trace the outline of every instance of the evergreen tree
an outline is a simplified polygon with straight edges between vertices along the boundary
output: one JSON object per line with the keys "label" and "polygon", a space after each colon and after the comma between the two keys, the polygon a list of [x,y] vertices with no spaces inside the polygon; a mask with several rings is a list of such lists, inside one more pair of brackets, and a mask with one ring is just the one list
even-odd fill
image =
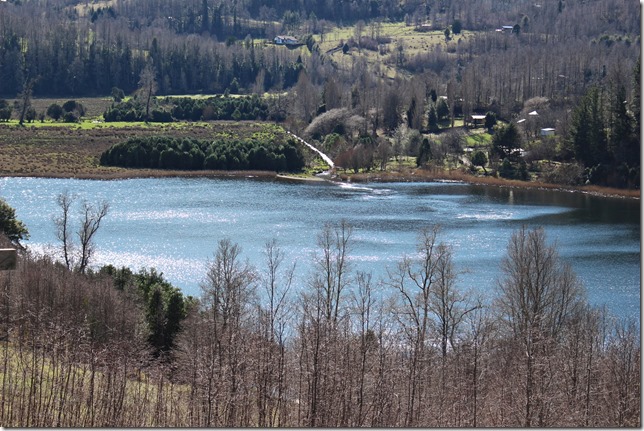
{"label": "evergreen tree", "polygon": [[479,151],[474,152],[471,159],[472,165],[477,166],[479,166],[483,168],[485,173],[487,174],[487,170],[485,168],[486,163],[487,165],[488,159],[486,155],[483,151],[477,150]]}
{"label": "evergreen tree", "polygon": [[521,142],[521,137],[515,123],[510,123],[506,126],[497,126],[497,128],[492,141],[493,152],[503,158],[512,157],[514,154],[516,149],[520,148]]}
{"label": "evergreen tree", "polygon": [[20,240],[25,240],[29,238],[28,230],[24,224],[16,218],[15,211],[6,201],[0,199],[0,231],[10,240],[15,244],[18,244]]}
{"label": "evergreen tree", "polygon": [[417,155],[416,163],[417,167],[421,167],[430,160],[431,160],[432,156],[431,146],[429,140],[426,138],[424,138],[420,147],[418,157]]}
{"label": "evergreen tree", "polygon": [[456,19],[455,19],[452,24],[452,30],[453,34],[460,34],[462,30],[462,24],[460,20]]}
{"label": "evergreen tree", "polygon": [[438,97],[435,89],[431,89],[430,92],[430,97],[433,103],[435,104],[437,100]]}
{"label": "evergreen tree", "polygon": [[407,115],[407,123],[409,128],[415,128],[414,125],[416,106],[417,102],[416,103],[416,98],[414,95],[411,100],[410,105],[406,113]]}
{"label": "evergreen tree", "polygon": [[210,21],[209,20],[208,4],[207,0],[202,0],[202,12],[201,31],[204,32],[209,32]]}
{"label": "evergreen tree", "polygon": [[607,149],[607,138],[605,128],[603,112],[601,104],[601,92],[597,87],[593,87],[586,94],[573,114],[568,142],[569,146],[572,150],[576,159],[581,162],[587,167],[592,167],[605,162],[608,154]]}
{"label": "evergreen tree", "polygon": [[496,115],[492,112],[487,112],[485,118],[485,122],[484,127],[489,131],[491,132],[493,128],[497,123]]}
{"label": "evergreen tree", "polygon": [[437,103],[436,106],[436,113],[438,117],[439,121],[446,119],[449,115],[449,107],[445,99],[444,98],[440,98]]}
{"label": "evergreen tree", "polygon": [[428,118],[428,128],[431,133],[435,133],[439,131],[438,122],[438,117],[436,113],[436,109],[434,105],[432,104],[431,104],[429,109]]}
{"label": "evergreen tree", "polygon": [[608,149],[612,154],[616,163],[618,164],[630,162],[631,154],[629,154],[630,144],[632,137],[631,120],[627,111],[626,90],[624,86],[618,84],[614,90],[610,100],[609,117],[609,128]]}
{"label": "evergreen tree", "polygon": [[[640,156],[640,149],[641,123],[641,87],[640,83],[641,73],[640,69],[641,57],[638,57],[633,73],[633,81],[632,100],[631,107],[634,119],[633,130],[635,134],[633,140],[637,150],[637,161],[639,164]],[[633,158],[635,158],[635,154],[633,154]]]}
{"label": "evergreen tree", "polygon": [[153,288],[146,307],[146,320],[148,324],[149,335],[148,336],[148,341],[155,350],[155,354],[158,355],[163,349],[165,336],[164,332],[166,320],[161,289],[161,287],[156,284]]}

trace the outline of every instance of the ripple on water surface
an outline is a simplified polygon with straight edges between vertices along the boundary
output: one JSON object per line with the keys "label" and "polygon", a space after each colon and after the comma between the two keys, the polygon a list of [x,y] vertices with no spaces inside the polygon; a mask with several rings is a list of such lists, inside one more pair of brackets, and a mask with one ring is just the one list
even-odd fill
{"label": "ripple on water surface", "polygon": [[323,225],[345,219],[354,227],[354,246],[351,263],[354,269],[374,272],[374,279],[383,278],[403,255],[414,256],[419,229],[435,224],[442,225],[441,240],[452,246],[456,268],[460,273],[458,283],[462,288],[492,292],[499,274],[499,265],[512,232],[524,224],[529,228],[543,226],[550,241],[556,242],[562,257],[571,263],[584,282],[592,303],[607,303],[613,312],[639,319],[640,275],[640,245],[639,202],[604,199],[565,193],[488,188],[457,183],[299,184],[241,179],[170,178],[99,181],[26,178],[0,178],[0,194],[16,209],[17,217],[27,224],[31,234],[30,247],[43,250],[56,241],[52,218],[57,212],[55,197],[66,190],[87,201],[107,200],[112,207],[97,237],[96,265],[109,263],[133,268],[154,267],[188,294],[198,295],[200,281],[220,239],[229,238],[242,246],[243,256],[258,266],[262,265],[264,243],[276,237],[290,261],[298,261],[296,273],[300,286],[306,286],[313,268],[311,262],[316,246],[316,237]]}

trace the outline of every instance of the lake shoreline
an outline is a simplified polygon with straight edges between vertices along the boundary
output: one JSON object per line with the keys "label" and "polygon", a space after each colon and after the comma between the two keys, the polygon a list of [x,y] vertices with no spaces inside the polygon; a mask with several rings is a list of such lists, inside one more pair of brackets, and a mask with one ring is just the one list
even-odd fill
{"label": "lake shoreline", "polygon": [[25,174],[10,172],[0,172],[0,176],[7,177],[23,177],[67,179],[71,178],[91,180],[120,180],[142,178],[253,178],[307,183],[332,182],[367,183],[417,182],[450,181],[471,184],[507,188],[536,189],[588,194],[597,196],[613,198],[640,199],[640,190],[619,189],[595,186],[568,186],[539,182],[531,182],[470,175],[460,171],[414,170],[407,172],[377,172],[353,174],[344,173],[321,176],[299,176],[266,171],[193,171],[138,169],[124,169],[120,168],[112,172],[88,173],[76,175],[69,175],[50,173],[35,175],[31,173]]}

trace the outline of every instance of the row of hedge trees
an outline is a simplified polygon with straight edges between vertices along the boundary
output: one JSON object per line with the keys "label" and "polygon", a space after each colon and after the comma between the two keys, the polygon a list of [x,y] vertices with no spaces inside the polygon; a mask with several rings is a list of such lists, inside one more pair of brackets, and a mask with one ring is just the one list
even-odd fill
{"label": "row of hedge trees", "polygon": [[305,166],[304,156],[298,144],[293,140],[281,143],[270,143],[247,139],[243,140],[217,140],[213,141],[184,138],[158,137],[148,137],[144,138],[133,138],[113,146],[102,154],[100,161],[102,165],[138,168],[192,170],[258,170],[282,172],[298,172]]}
{"label": "row of hedge trees", "polygon": [[[269,113],[268,103],[256,95],[246,97],[235,97],[217,96],[204,99],[185,97],[178,98],[174,97],[167,97],[160,102],[157,100],[147,120],[154,122],[170,122],[176,120],[206,121],[213,120],[267,120]],[[145,107],[136,97],[129,100],[113,105],[104,112],[103,116],[106,122],[127,121],[145,121]]]}

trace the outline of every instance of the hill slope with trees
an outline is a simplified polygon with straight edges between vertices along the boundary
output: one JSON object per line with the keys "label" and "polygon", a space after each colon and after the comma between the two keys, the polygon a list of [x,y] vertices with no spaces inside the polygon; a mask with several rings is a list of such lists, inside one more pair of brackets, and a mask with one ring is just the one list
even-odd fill
{"label": "hill slope with trees", "polygon": [[[462,141],[474,125],[471,115],[490,115],[505,124],[516,123],[522,139],[512,143],[523,151],[515,157],[497,157],[490,147],[473,149],[484,151],[489,160],[482,174],[506,172],[528,172],[528,177],[568,184],[593,184],[637,188],[639,183],[640,99],[639,67],[641,11],[636,1],[620,0],[614,2],[570,0],[537,3],[526,0],[509,2],[481,1],[474,7],[467,0],[318,2],[187,0],[182,2],[117,0],[87,4],[71,0],[11,0],[0,3],[0,95],[19,98],[12,115],[24,123],[46,115],[29,108],[29,97],[136,96],[134,101],[146,109],[137,119],[169,120],[170,111],[159,107],[154,98],[175,94],[272,94],[248,117],[283,121],[291,131],[304,132],[317,118],[341,108],[349,115],[325,118],[339,137],[318,136],[320,146],[327,146],[332,156],[363,161],[352,166],[369,170],[369,162],[388,152],[394,157],[418,157],[423,138],[428,139],[430,152],[424,153],[422,166],[445,167],[445,154],[451,154],[450,169],[472,166]],[[273,43],[275,35],[291,34],[301,42],[292,48]],[[200,111],[175,109],[174,118],[197,118]],[[224,118],[216,108],[201,113],[201,118]],[[106,118],[127,118],[110,109]]]}

